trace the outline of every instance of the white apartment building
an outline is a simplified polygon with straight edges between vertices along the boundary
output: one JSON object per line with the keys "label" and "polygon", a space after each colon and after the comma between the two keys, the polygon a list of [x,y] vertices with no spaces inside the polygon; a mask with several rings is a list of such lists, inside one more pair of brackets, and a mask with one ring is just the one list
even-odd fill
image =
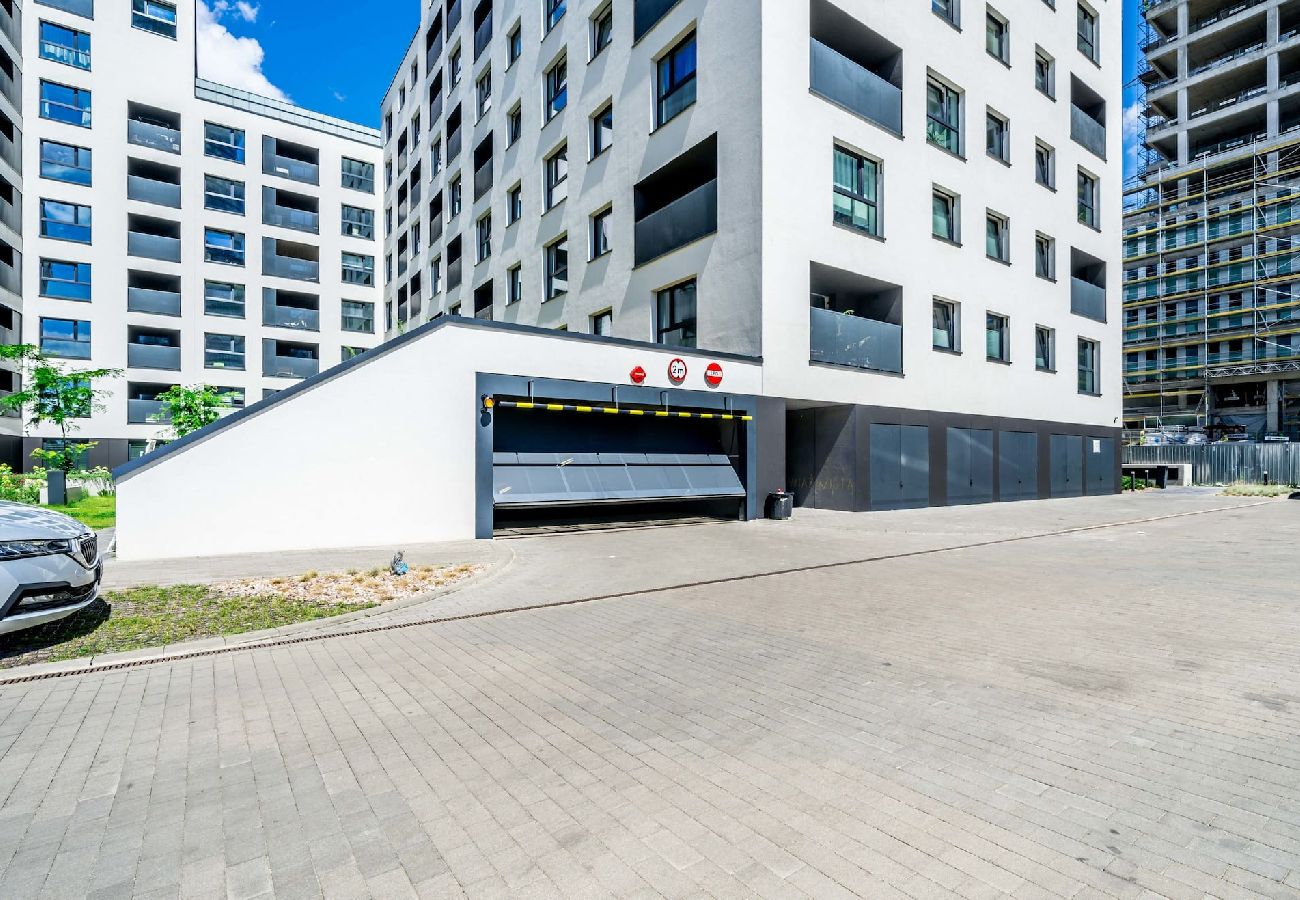
{"label": "white apartment building", "polygon": [[[13,0],[0,0],[0,344],[21,343],[23,230],[22,211],[23,184],[21,159],[23,124],[22,77],[22,6]],[[0,455],[7,449],[17,450],[22,421],[15,413],[0,415]],[[0,394],[8,395],[19,388],[19,377],[14,366],[0,363]]]}
{"label": "white apartment building", "polygon": [[[83,423],[76,439],[98,441],[87,464],[118,465],[141,454],[167,431],[156,396],[174,384],[208,384],[221,389],[236,410],[379,343],[375,174],[379,159],[378,134],[371,129],[199,79],[196,67],[194,4],[146,0],[41,0],[27,4],[21,26],[26,65],[22,80],[24,221],[22,339],[73,365],[124,370],[106,403]],[[21,461],[56,434],[36,431],[22,440]]]}
{"label": "white apartment building", "polygon": [[[759,516],[767,492],[788,487],[799,506],[871,510],[1117,491],[1121,403],[1118,283],[1121,174],[1121,8],[1116,0],[931,0],[480,0],[434,0],[399,65],[383,107],[384,305],[390,344],[246,417],[121,471],[121,546],[128,555],[173,555],[185,549],[146,523],[164,495],[215,508],[217,496],[182,486],[218,454],[280,435],[294,446],[294,482],[273,475],[234,505],[289,501],[298,479],[325,478],[326,458],[292,437],[337,406],[360,407],[409,473],[403,488],[421,514],[409,517],[392,498],[350,497],[356,529],[321,507],[319,526],[293,536],[299,546],[488,536],[510,516],[648,501],[741,501],[741,516]],[[421,381],[419,423],[387,403],[367,403],[383,375]],[[290,538],[234,530],[223,550]]]}

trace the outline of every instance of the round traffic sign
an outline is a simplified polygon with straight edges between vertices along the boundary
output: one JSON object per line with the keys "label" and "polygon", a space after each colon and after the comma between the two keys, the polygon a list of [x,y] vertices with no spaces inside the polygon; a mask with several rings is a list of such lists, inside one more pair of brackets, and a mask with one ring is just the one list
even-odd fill
{"label": "round traffic sign", "polygon": [[648,375],[642,366],[638,365],[633,368],[629,374],[631,381],[635,384],[642,384]]}
{"label": "round traffic sign", "polygon": [[723,379],[723,370],[720,364],[716,362],[710,362],[706,368],[704,375],[706,384],[711,387],[716,387],[720,385]]}
{"label": "round traffic sign", "polygon": [[686,362],[680,358],[673,358],[668,365],[668,376],[670,381],[674,384],[682,384],[686,379],[688,370]]}

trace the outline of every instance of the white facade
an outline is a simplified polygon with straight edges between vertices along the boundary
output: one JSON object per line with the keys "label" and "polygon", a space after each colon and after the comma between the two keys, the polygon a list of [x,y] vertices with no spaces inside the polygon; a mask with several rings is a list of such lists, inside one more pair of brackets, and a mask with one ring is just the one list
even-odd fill
{"label": "white facade", "polygon": [[[350,176],[379,163],[377,134],[367,128],[196,79],[194,4],[181,2],[172,21],[166,4],[150,4],[154,17],[143,18],[127,3],[99,3],[91,19],[89,0],[51,0],[27,5],[22,37],[28,52],[24,79],[25,247],[23,340],[54,352],[82,353],[70,363],[123,370],[103,408],[82,424],[77,438],[100,441],[89,461],[115,465],[143,451],[147,441],[167,436],[153,395],[170,385],[203,383],[232,390],[238,407],[340,362],[351,348],[366,349],[380,341],[374,314],[379,297],[378,280],[344,272],[345,253],[372,260],[379,255],[377,239],[343,223],[345,205],[377,218],[378,196]],[[263,252],[267,240],[307,260],[293,263],[297,277],[278,276]],[[67,284],[67,263],[89,265],[89,289]],[[69,322],[89,323],[89,355],[81,341],[64,342]],[[223,147],[208,123],[242,132],[242,155],[230,131]],[[89,211],[89,229],[67,221],[70,204]],[[68,107],[68,88],[88,93],[88,109]],[[69,147],[76,148],[73,169],[89,160],[89,172],[69,172]],[[26,443],[23,456],[53,433],[35,433]],[[225,285],[243,288],[242,316],[235,291]],[[64,283],[51,288],[51,273]]]}

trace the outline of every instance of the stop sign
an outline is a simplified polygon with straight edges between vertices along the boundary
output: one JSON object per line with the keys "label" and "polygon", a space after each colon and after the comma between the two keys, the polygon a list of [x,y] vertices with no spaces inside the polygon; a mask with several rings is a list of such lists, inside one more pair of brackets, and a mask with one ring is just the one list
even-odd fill
{"label": "stop sign", "polygon": [[723,379],[723,370],[720,364],[716,362],[710,362],[706,368],[704,375],[705,380],[708,386],[713,387],[720,385]]}
{"label": "stop sign", "polygon": [[668,365],[668,376],[671,382],[675,384],[680,384],[686,380],[688,370],[686,362],[680,358],[673,358]]}

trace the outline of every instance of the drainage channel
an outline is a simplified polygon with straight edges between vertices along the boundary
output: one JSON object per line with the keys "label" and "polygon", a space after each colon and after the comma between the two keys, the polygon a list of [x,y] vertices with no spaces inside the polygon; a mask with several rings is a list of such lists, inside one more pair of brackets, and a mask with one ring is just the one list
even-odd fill
{"label": "drainage channel", "polygon": [[335,632],[317,633],[167,655],[0,679],[0,687],[65,677],[107,672],[158,664],[192,660],[235,652],[323,641],[336,638],[370,634],[498,616],[522,613],[720,585],[897,560],[978,549],[1109,529],[1127,527],[1236,510],[1250,509],[1272,504],[1273,500],[1061,529],[956,545],[778,569],[755,573],[694,581],[551,602],[371,626]]}

